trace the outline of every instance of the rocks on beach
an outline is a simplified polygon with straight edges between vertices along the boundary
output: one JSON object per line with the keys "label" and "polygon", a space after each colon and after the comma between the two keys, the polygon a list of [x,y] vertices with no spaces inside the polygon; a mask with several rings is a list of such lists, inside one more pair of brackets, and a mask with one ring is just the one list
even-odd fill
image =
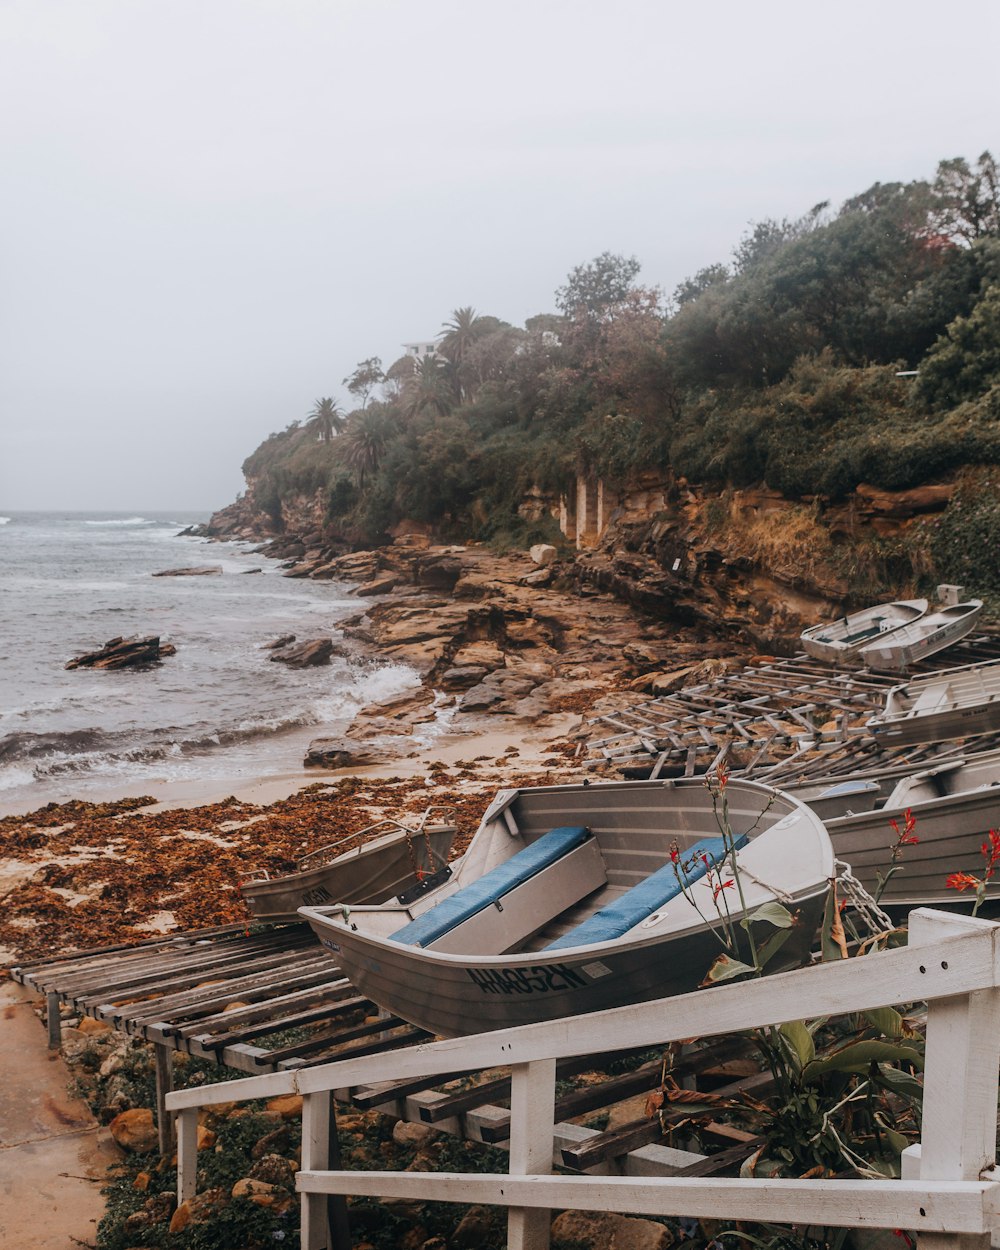
{"label": "rocks on beach", "polygon": [[271,647],[270,660],[282,663],[294,668],[304,668],[327,664],[336,651],[334,644],[330,638],[319,638],[297,642],[293,640],[286,643],[279,639]]}
{"label": "rocks on beach", "polygon": [[122,637],[113,638],[98,650],[72,658],[63,666],[68,670],[85,667],[108,670],[115,670],[127,667],[143,668],[158,663],[163,657],[173,655],[177,652],[173,644],[161,643],[158,636],[149,636],[142,638],[126,639]]}
{"label": "rocks on beach", "polygon": [[[222,565],[206,565],[200,566],[182,567],[158,571],[150,575],[154,577],[216,576],[223,574]],[[249,572],[260,572],[256,569]]]}
{"label": "rocks on beach", "polygon": [[309,745],[304,760],[305,767],[341,768],[370,765],[380,762],[378,757],[373,752],[369,744],[347,738],[322,738],[313,740]]}

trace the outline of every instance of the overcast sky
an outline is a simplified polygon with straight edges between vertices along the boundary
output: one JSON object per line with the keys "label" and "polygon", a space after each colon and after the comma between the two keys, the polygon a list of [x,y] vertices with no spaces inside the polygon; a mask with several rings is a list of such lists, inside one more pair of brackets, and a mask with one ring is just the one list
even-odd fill
{"label": "overcast sky", "polygon": [[626,0],[0,0],[0,509],[215,509],[242,489],[240,463],[267,434],[306,414],[319,395],[345,396],[341,381],[364,356],[395,360],[404,341],[433,337],[454,308],[467,305],[516,323],[553,307],[553,293],[573,267],[607,250],[638,256],[644,281],[670,292],[686,275],[727,256],[750,220],[799,215],[820,200],[839,202],[877,182],[931,177],[940,158],[1000,151],[1000,103],[996,70],[1000,9],[996,0],[842,0],[838,3]]}

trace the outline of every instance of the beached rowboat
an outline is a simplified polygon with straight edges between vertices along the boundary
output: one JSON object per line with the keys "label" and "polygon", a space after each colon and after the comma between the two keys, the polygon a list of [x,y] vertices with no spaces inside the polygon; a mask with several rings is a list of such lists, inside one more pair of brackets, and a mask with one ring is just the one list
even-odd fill
{"label": "beached rowboat", "polygon": [[974,599],[963,603],[946,607],[925,615],[902,627],[863,646],[859,653],[861,661],[869,667],[881,670],[901,671],[960,640],[972,631],[983,608],[982,600]]}
{"label": "beached rowboat", "polygon": [[972,665],[935,673],[891,688],[887,695],[885,709],[867,721],[867,727],[879,742],[889,745],[944,741],[992,732],[1000,730],[1000,660],[989,663]]}
{"label": "beached rowboat", "polygon": [[916,621],[926,613],[929,602],[925,599],[892,602],[871,607],[827,623],[812,627],[802,632],[800,639],[804,650],[814,657],[833,662],[842,662],[856,659],[862,648]]}
{"label": "beached rowboat", "polygon": [[[732,875],[712,793],[701,779],[528,788],[503,791],[489,807],[465,856],[453,866],[453,879],[410,904],[394,901],[378,907],[305,907],[300,911],[359,991],[389,1011],[438,1034],[456,1035],[578,1014],[695,989],[721,950],[710,920],[719,923],[712,901],[721,878],[707,867],[717,862],[726,880]],[[749,911],[780,898],[799,917],[768,971],[797,964],[807,957],[821,918],[834,866],[830,841],[821,820],[801,803],[758,783],[731,780],[726,791],[731,832],[739,838],[736,862]],[[719,906],[739,907],[733,887],[720,889]]]}
{"label": "beached rowboat", "polygon": [[[991,829],[1000,829],[1000,750],[965,759],[950,760],[924,769],[900,780],[880,807],[825,820],[837,859],[848,861],[855,876],[869,891],[877,890],[879,871],[884,877],[890,865],[890,853],[897,836],[889,821],[903,829],[907,810],[914,817],[916,842],[903,847],[899,870],[891,876],[880,901],[885,905],[921,906],[960,899],[946,884],[949,875],[956,872],[982,873],[983,863],[981,848]],[[987,897],[1000,897],[1000,879],[989,883]]]}
{"label": "beached rowboat", "polygon": [[[314,851],[300,860],[296,872],[273,878],[262,870],[239,883],[246,902],[254,917],[271,922],[297,921],[299,907],[339,901],[374,904],[408,891],[421,892],[449,876],[446,861],[456,830],[452,815],[439,808],[427,808],[416,829],[390,818]],[[343,849],[350,843],[357,843],[348,850]]]}

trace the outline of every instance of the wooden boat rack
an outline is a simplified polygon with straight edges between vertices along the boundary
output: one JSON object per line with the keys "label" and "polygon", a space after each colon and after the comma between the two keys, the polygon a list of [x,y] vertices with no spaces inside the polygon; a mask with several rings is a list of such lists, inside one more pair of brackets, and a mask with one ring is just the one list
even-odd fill
{"label": "wooden boat rack", "polygon": [[[154,1047],[161,1151],[173,1149],[172,1120],[164,1111],[164,1096],[173,1089],[171,1051],[180,1051],[248,1074],[299,1070],[328,1062],[390,1052],[431,1039],[426,1032],[385,1014],[353,988],[304,923],[263,928],[234,925],[176,934],[130,946],[96,948],[49,960],[26,962],[11,969],[12,978],[46,997],[50,1046],[59,1046],[62,1020],[89,1016]],[[676,1174],[678,1167],[695,1169],[690,1175],[711,1175],[756,1148],[751,1136],[708,1121],[702,1131],[728,1149],[710,1158],[666,1145],[669,1126],[644,1116],[611,1132],[561,1122],[557,1135],[566,1167],[591,1172],[634,1170],[639,1174]],[[358,1110],[376,1109],[457,1134],[470,1141],[504,1145],[510,1133],[510,1112],[502,1105],[510,1096],[510,1077],[439,1091],[449,1081],[439,1076],[344,1091]],[[726,1092],[754,1088],[759,1076],[747,1045],[737,1038],[677,1057],[671,1069],[672,1077]],[[652,1091],[662,1080],[662,1059],[646,1055],[634,1070],[602,1078],[561,1097],[556,1104],[557,1121],[593,1115],[629,1097]],[[622,1051],[561,1062],[557,1076],[565,1082],[580,1074],[627,1067],[633,1052]]]}
{"label": "wooden boat rack", "polygon": [[[590,720],[578,751],[585,767],[610,766],[628,776],[688,776],[711,772],[726,760],[733,774],[769,781],[802,780],[860,769],[867,763],[892,764],[891,752],[882,752],[865,725],[870,716],[883,709],[886,692],[902,678],[862,669],[840,669],[802,653],[792,657],[754,660],[736,671],[722,673],[708,680]],[[1000,658],[1000,632],[979,633],[949,648],[946,663],[939,654],[913,668],[911,676],[947,671],[952,668]],[[977,750],[1000,744],[1000,734],[978,739]],[[907,761],[924,758],[913,747],[905,753]]]}

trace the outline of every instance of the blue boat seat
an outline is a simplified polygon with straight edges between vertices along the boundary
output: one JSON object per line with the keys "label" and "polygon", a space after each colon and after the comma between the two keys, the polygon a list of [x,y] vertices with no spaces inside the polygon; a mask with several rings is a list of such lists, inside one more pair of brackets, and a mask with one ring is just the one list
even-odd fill
{"label": "blue boat seat", "polygon": [[590,836],[587,827],[574,826],[554,828],[492,870],[447,898],[391,935],[393,940],[404,944],[425,947],[498,900],[506,893],[525,882],[582,844]]}
{"label": "blue boat seat", "polygon": [[[621,936],[640,923],[681,892],[685,888],[698,880],[724,860],[727,854],[726,842],[721,836],[703,839],[684,849],[679,864],[671,861],[545,947],[546,951],[611,941]],[[749,840],[745,834],[736,838],[734,844],[737,851],[747,845]]]}

